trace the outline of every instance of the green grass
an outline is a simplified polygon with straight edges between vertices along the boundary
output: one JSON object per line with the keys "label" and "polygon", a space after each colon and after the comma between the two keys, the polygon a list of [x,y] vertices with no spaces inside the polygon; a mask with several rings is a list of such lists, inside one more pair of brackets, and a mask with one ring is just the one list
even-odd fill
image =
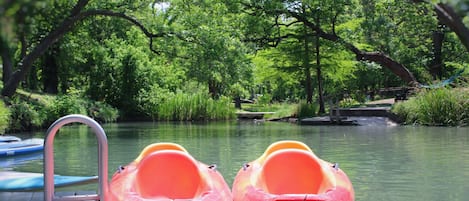
{"label": "green grass", "polygon": [[2,134],[4,133],[6,128],[7,128],[9,124],[9,120],[10,112],[8,108],[5,105],[3,101],[4,100],[0,100],[0,134]]}
{"label": "green grass", "polygon": [[177,93],[166,99],[163,103],[159,104],[158,111],[158,119],[161,120],[180,121],[205,120],[222,120],[231,119],[235,118],[235,111],[234,106],[229,98],[223,97],[217,100],[210,98],[208,94],[201,93],[191,94],[181,93]]}
{"label": "green grass", "polygon": [[241,108],[245,111],[254,112],[276,112],[273,114],[267,114],[263,117],[267,119],[272,118],[298,117],[300,118],[305,117],[310,117],[314,116],[317,112],[317,104],[308,104],[304,101],[300,101],[298,104],[294,103],[283,103],[261,104],[243,104]]}
{"label": "green grass", "polygon": [[439,89],[423,90],[414,97],[410,98],[408,101],[397,103],[393,106],[392,111],[405,121],[408,124],[417,124],[435,126],[463,126],[469,124],[469,91],[467,88],[453,89],[441,88]]}
{"label": "green grass", "polygon": [[[100,122],[109,122],[116,121],[118,116],[118,110],[104,103],[86,99],[80,96],[80,94],[71,94],[59,96],[28,92],[18,89],[16,94],[11,98],[5,99],[7,102],[9,112],[8,117],[9,119],[6,130],[11,131],[27,131],[39,128],[47,128],[54,121],[63,116],[70,114],[82,114],[87,115]],[[4,123],[0,123],[0,129],[3,124]]]}

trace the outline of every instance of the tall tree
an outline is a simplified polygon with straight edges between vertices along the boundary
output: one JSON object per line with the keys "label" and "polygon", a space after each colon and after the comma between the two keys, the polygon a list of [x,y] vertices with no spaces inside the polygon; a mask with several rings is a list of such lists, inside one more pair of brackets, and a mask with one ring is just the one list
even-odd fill
{"label": "tall tree", "polygon": [[177,53],[174,58],[180,65],[184,67],[187,77],[195,80],[201,83],[206,83],[209,92],[214,99],[221,95],[227,94],[231,86],[237,83],[251,79],[251,69],[249,65],[249,61],[247,57],[248,50],[239,38],[238,28],[241,24],[237,20],[237,14],[229,12],[228,8],[222,1],[214,0],[208,0],[204,1],[199,1],[187,4],[187,1],[172,1],[167,14],[172,17],[172,28],[181,33],[187,33],[186,40],[182,41],[178,44]]}
{"label": "tall tree", "polygon": [[[290,18],[294,20],[292,23],[303,23],[312,30],[321,38],[340,44],[355,54],[358,61],[365,61],[377,63],[388,69],[396,75],[400,77],[405,83],[413,85],[417,83],[417,81],[412,73],[402,64],[394,60],[390,57],[382,52],[368,52],[361,49],[350,42],[343,38],[335,32],[335,27],[342,12],[337,12],[330,22],[328,31],[324,29],[321,25],[315,23],[313,15],[302,15],[298,5],[304,4],[312,10],[313,10],[311,1],[280,1],[258,2],[250,1],[252,2],[244,2],[245,9],[253,16],[270,16],[270,19],[275,19],[279,17],[284,18]],[[262,30],[269,33],[264,34],[268,37],[262,39],[258,39],[258,41],[265,41],[274,43],[278,43],[289,35],[276,35],[271,32],[277,29],[271,29]],[[285,26],[285,24],[279,24],[274,21],[270,23],[272,27]],[[344,2],[341,6],[346,6],[348,2]]]}
{"label": "tall tree", "polygon": [[[0,51],[3,63],[3,76],[4,86],[1,92],[2,96],[12,96],[15,92],[21,81],[23,81],[37,59],[44,54],[47,49],[61,39],[65,34],[69,32],[80,22],[87,18],[94,16],[106,16],[124,19],[132,24],[137,26],[149,39],[150,49],[158,53],[153,47],[152,43],[154,38],[163,37],[169,34],[159,29],[157,33],[150,32],[141,22],[125,13],[128,3],[115,2],[92,5],[87,9],[90,0],[78,0],[70,9],[67,13],[60,13],[63,20],[45,33],[38,37],[38,41],[26,41],[25,35],[28,33],[20,27],[26,25],[21,11],[22,6],[35,7],[39,4],[50,3],[50,2],[42,2],[28,1],[24,2],[8,1],[2,1],[1,6],[4,11],[0,20],[2,24],[1,28],[3,29],[0,35]],[[12,52],[16,47],[14,41],[19,41],[21,49],[21,54],[16,60]],[[115,11],[108,8],[117,8]]]}

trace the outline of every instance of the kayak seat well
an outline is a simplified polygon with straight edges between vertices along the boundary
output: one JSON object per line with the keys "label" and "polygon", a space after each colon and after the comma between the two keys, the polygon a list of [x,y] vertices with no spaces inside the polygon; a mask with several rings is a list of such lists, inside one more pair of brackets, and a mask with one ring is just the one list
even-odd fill
{"label": "kayak seat well", "polygon": [[154,143],[147,146],[143,149],[139,155],[135,160],[135,162],[140,162],[141,160],[142,159],[148,155],[157,151],[166,150],[177,150],[185,152],[187,152],[181,145],[173,143],[161,142],[163,143]]}
{"label": "kayak seat well", "polygon": [[174,150],[167,150],[163,151],[158,151],[148,155],[141,160],[137,167],[136,181],[136,191],[144,198],[152,198],[163,197],[171,199],[186,199],[193,198],[198,192],[203,185],[202,178],[198,169],[197,162],[185,152]]}
{"label": "kayak seat well", "polygon": [[263,155],[263,157],[264,159],[270,155],[271,154],[279,150],[286,149],[298,149],[307,151],[311,151],[311,150],[308,146],[303,143],[297,141],[293,141],[285,140],[286,141],[281,141],[273,143],[267,148]]}
{"label": "kayak seat well", "polygon": [[266,159],[260,174],[260,181],[263,182],[264,191],[274,194],[318,194],[323,193],[332,188],[332,183],[329,178],[325,173],[318,158],[316,157],[310,152],[298,149],[283,149],[270,154]]}

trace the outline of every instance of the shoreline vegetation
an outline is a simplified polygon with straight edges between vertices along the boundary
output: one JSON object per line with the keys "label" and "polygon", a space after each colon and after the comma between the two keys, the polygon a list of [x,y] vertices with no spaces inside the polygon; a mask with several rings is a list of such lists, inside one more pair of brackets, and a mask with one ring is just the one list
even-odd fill
{"label": "shoreline vegetation", "polygon": [[[188,4],[184,1],[88,1],[45,0],[41,1],[0,1],[0,9],[6,15],[0,15],[0,98],[3,103],[0,116],[0,132],[26,131],[46,128],[59,117],[72,113],[90,116],[100,122],[131,121],[211,121],[235,119],[237,111],[267,112],[266,121],[286,121],[324,115],[338,107],[368,107],[370,101],[388,99],[407,99],[409,90],[414,94],[414,87],[429,88],[446,87],[469,88],[469,27],[466,23],[469,19],[469,1],[452,1],[436,3],[432,1],[318,1],[216,1]],[[459,108],[467,104],[456,94],[449,100],[435,95],[436,100],[426,101],[418,97],[413,105],[398,105],[395,110],[404,118],[407,124],[432,125],[467,125],[466,111]],[[329,122],[343,122],[335,115]]]}
{"label": "shoreline vegetation", "polygon": [[[74,113],[87,115],[103,123],[122,121],[201,121],[228,120],[236,118],[236,109],[230,98],[224,97],[214,100],[207,95],[202,93],[189,94],[183,93],[169,94],[167,98],[159,103],[147,104],[138,116],[122,116],[122,111],[104,103],[82,98],[79,93],[71,93],[66,96],[55,96],[31,93],[20,90],[14,99],[0,101],[0,133],[26,131],[46,128],[54,121],[62,116]],[[441,88],[432,90],[425,89],[420,91],[406,101],[394,103],[391,111],[401,119],[403,124],[410,125],[439,126],[467,126],[469,122],[469,88]],[[264,111],[275,112],[275,114],[265,116],[266,119],[271,119],[289,117],[302,118],[316,116],[318,109],[318,104],[307,104],[304,100],[297,103],[278,103],[272,104],[265,101],[259,101],[254,104],[243,104],[243,111],[258,112]]]}
{"label": "shoreline vegetation", "polygon": [[415,96],[404,102],[399,102],[393,105],[392,112],[394,113],[406,124],[414,125],[439,126],[467,126],[469,123],[469,88],[455,88],[451,89],[447,88],[440,88],[436,89],[425,89],[417,93]]}

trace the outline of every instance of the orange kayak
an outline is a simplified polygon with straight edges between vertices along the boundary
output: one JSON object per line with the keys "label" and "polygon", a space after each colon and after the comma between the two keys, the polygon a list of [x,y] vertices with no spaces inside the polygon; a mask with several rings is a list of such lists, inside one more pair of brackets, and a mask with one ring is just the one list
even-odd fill
{"label": "orange kayak", "polygon": [[235,201],[291,201],[295,200],[308,201],[354,201],[354,191],[351,182],[345,173],[339,168],[337,164],[332,164],[317,157],[308,146],[303,143],[295,141],[280,141],[270,145],[262,156],[250,163],[244,165],[239,171],[233,182],[232,193]]}
{"label": "orange kayak", "polygon": [[232,197],[230,189],[220,173],[216,170],[216,166],[209,166],[195,160],[182,146],[172,143],[156,143],[146,147],[136,159],[128,165],[119,169],[113,176],[109,188],[111,200],[121,201],[179,200],[228,201],[232,201]]}

